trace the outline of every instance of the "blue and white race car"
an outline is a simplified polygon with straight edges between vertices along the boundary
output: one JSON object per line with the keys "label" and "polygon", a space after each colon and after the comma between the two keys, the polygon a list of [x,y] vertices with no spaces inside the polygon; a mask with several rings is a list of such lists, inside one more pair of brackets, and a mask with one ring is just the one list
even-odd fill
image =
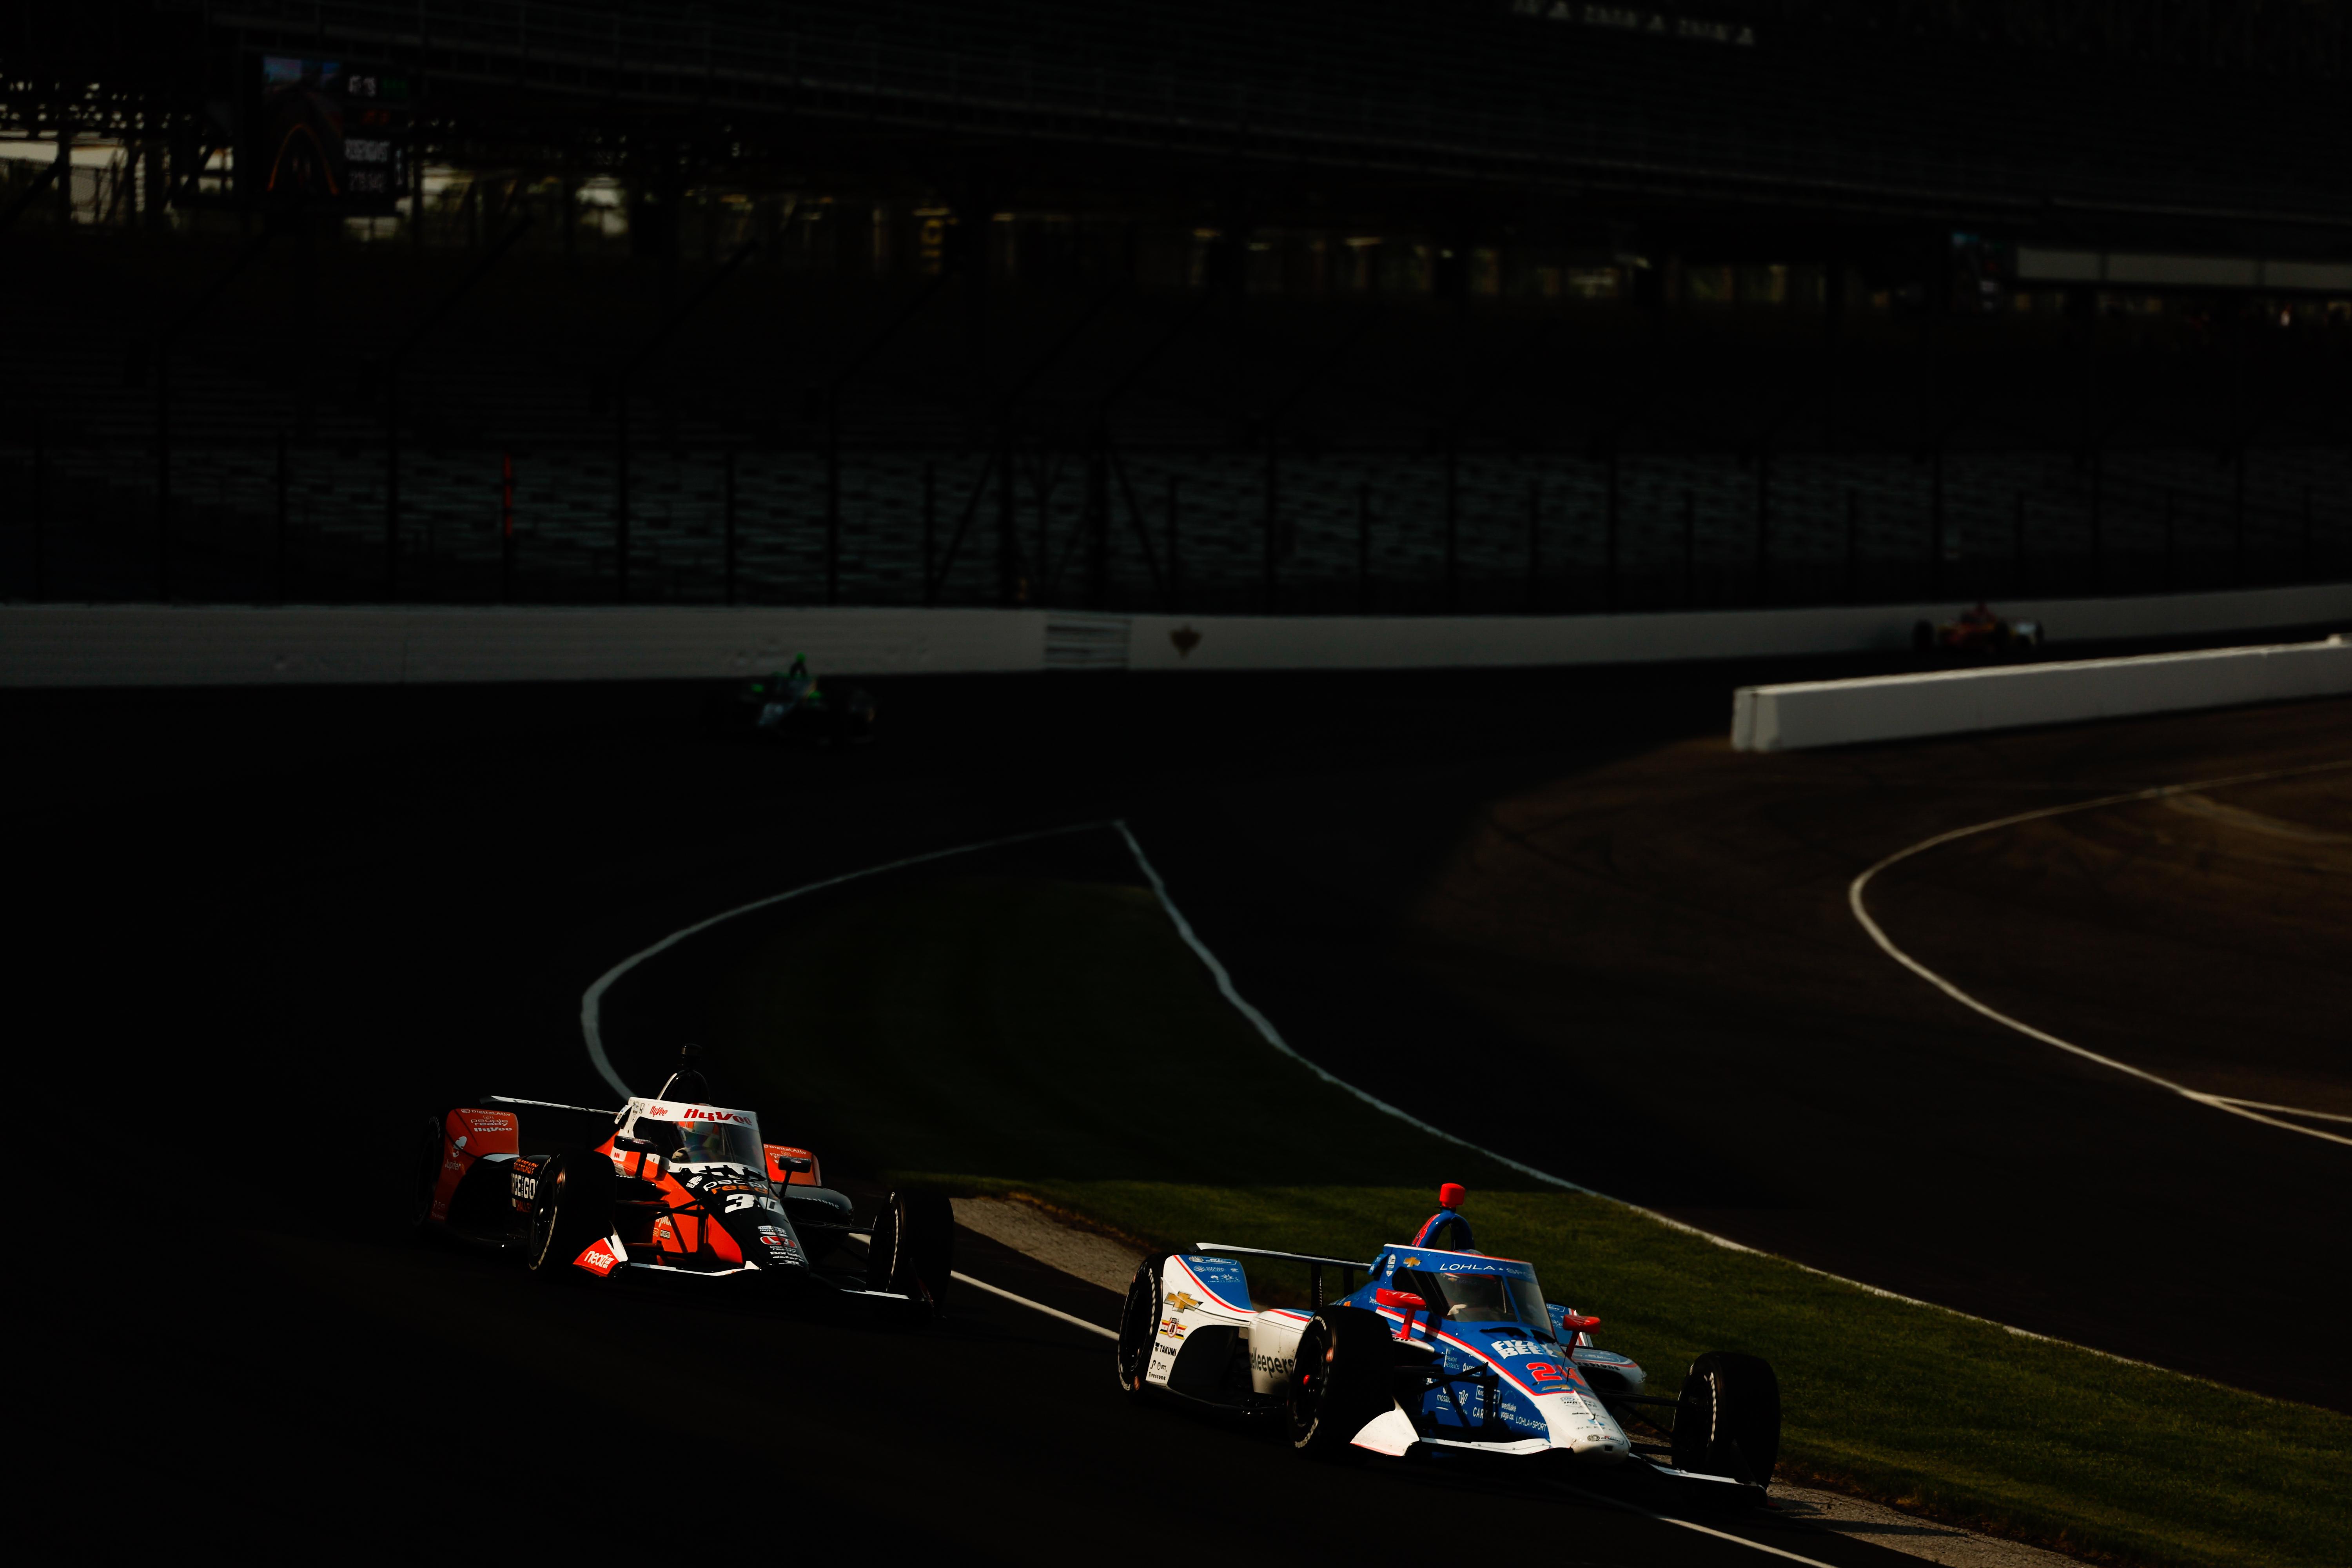
{"label": "blue and white race car", "polygon": [[[1713,1352],[1696,1358],[1676,1397],[1652,1395],[1635,1362],[1591,1345],[1589,1331],[1601,1322],[1547,1302],[1530,1264],[1476,1253],[1392,1243],[1369,1262],[1198,1242],[1194,1251],[1147,1258],[1131,1282],[1122,1314],[1118,1353],[1119,1384],[1132,1398],[1165,1397],[1282,1421],[1295,1448],[1325,1458],[1361,1450],[1390,1456],[1453,1452],[1612,1466],[1630,1461],[1676,1479],[1705,1482],[1723,1500],[1760,1501],[1777,1459],[1780,1402],[1770,1365],[1756,1357]],[[1307,1264],[1312,1300],[1321,1302],[1323,1270],[1343,1270],[1343,1294],[1311,1311],[1254,1306],[1243,1258]],[[1654,1429],[1664,1441],[1629,1436],[1629,1422]]]}

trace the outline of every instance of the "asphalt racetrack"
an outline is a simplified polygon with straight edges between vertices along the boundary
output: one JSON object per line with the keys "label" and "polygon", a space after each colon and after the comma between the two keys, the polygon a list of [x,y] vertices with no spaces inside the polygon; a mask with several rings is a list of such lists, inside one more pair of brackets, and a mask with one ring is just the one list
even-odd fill
{"label": "asphalt racetrack", "polygon": [[[137,1465],[142,1502],[91,1516],[91,1531],[315,1547],[322,1529],[407,1543],[497,1522],[585,1549],[603,1532],[688,1543],[706,1510],[784,1540],[947,1545],[966,1557],[1178,1556],[1208,1530],[1274,1552],[1342,1546],[1377,1520],[1462,1521],[1570,1563],[1756,1563],[1755,1550],[1607,1504],[1435,1468],[1314,1471],[1255,1435],[1120,1403],[1099,1338],[976,1291],[923,1334],[647,1289],[549,1291],[509,1267],[392,1237],[380,1194],[385,1131],[421,1105],[490,1091],[608,1103],[579,1043],[580,993],[617,959],[723,908],[915,852],[1124,813],[1205,938],[1296,1045],[1350,1079],[1517,1158],[1822,1267],[2036,1330],[2342,1409],[2351,1384],[2322,1293],[2326,1237],[2352,1233],[2350,1149],[2234,1118],[2023,1041],[1946,1000],[1872,948],[1843,904],[1854,872],[1917,837],[2036,803],[2352,757],[2352,704],[2338,702],[1801,757],[1733,757],[1721,742],[1733,683],[1824,670],[1787,667],[1463,677],[928,681],[881,687],[886,741],[845,756],[708,743],[690,696],[664,688],[9,696],[28,906],[43,910],[14,989],[35,1089],[131,1109],[156,1185],[35,1289],[64,1373],[87,1372],[58,1464],[101,1452]],[[2346,774],[2067,823],[1907,867],[1874,906],[1908,947],[2048,1028],[2231,1095],[2340,1110],[2352,1073],[2324,1020],[2345,1016],[2340,868]],[[1415,1107],[1407,1066],[1433,1042],[1571,1067],[1591,1109],[1574,1137],[1480,1103]],[[966,1271],[1105,1324],[1109,1297],[967,1235]],[[1907,1562],[1862,1542],[1754,1516],[1706,1523],[1823,1563]],[[698,1020],[692,962],[630,979],[629,1016]],[[636,1083],[674,1041],[622,1035],[614,1054]],[[2116,978],[2147,963],[2186,1004]]]}

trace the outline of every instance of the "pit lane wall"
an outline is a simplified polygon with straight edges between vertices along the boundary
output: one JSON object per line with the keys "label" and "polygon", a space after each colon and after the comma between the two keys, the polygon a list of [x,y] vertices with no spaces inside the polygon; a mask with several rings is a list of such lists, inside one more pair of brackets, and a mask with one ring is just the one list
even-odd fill
{"label": "pit lane wall", "polygon": [[2352,693],[2352,645],[2339,633],[2326,641],[1745,688],[1735,693],[1732,742],[1744,752],[1789,750]]}
{"label": "pit lane wall", "polygon": [[[1640,662],[1903,650],[1917,619],[1948,619],[1959,606],[1944,604],[1562,616],[1133,616],[1039,610],[662,606],[629,607],[0,605],[0,686],[37,687],[417,683],[719,679],[779,667],[804,651],[819,673],[864,676],[1097,669],[1159,671],[1363,670]],[[2043,622],[2053,642],[2352,624],[2352,584],[2147,597],[2002,603],[2003,614]]]}

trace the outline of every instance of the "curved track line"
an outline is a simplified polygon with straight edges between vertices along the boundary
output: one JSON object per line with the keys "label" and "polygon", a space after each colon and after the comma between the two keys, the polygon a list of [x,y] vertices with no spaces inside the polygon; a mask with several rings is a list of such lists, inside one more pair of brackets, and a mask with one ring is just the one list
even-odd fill
{"label": "curved track line", "polygon": [[1328,1082],[1389,1116],[1553,1187],[1600,1199],[1641,1215],[1670,1229],[1727,1249],[1766,1258],[1809,1275],[1876,1297],[1994,1328],[2018,1338],[2061,1346],[2108,1361],[2221,1387],[2212,1380],[2024,1329],[1842,1276],[1769,1253],[1656,1211],[1553,1175],[1431,1125],[1345,1081],[1292,1048],[1265,1016],[1238,994],[1226,969],[1199,938],[1168,895],[1165,883],[1122,818],[1011,836],[908,858],[813,883],[736,907],[674,932],[611,968],[583,993],[581,1016],[583,1041],[598,1073],[626,1099],[633,1093],[612,1068],[602,1043],[599,1018],[603,996],[611,985],[645,960],[727,920],[831,887],[896,869],[1027,840],[1107,828],[1118,832],[1183,942],[1210,972],[1223,995],[1251,1022],[1266,1043]]}
{"label": "curved track line", "polygon": [[611,1064],[602,1041],[600,1019],[602,998],[611,986],[640,963],[693,936],[732,919],[806,895],[859,879],[940,859],[1027,841],[1098,829],[1111,825],[1102,822],[1091,822],[1000,837],[907,858],[814,882],[728,910],[673,932],[655,943],[628,956],[601,975],[582,995],[581,1024],[586,1048],[593,1065],[607,1084],[626,1100],[635,1094]]}
{"label": "curved track line", "polygon": [[1345,1081],[1292,1048],[1263,1014],[1238,994],[1226,970],[1200,939],[1167,894],[1165,884],[1122,818],[1108,825],[1119,832],[1181,937],[1210,972],[1220,991],[1254,1025],[1265,1042],[1328,1082],[1381,1111],[1442,1140],[1478,1154],[1553,1187],[1591,1196],[1641,1215],[1674,1231],[1697,1237],[1726,1249],[1763,1257],[1821,1279],[1855,1289],[1873,1296],[1995,1328],[2018,1338],[2065,1347],[2113,1362],[2221,1387],[2230,1387],[2193,1374],[2023,1329],[1843,1276],[1758,1248],[1679,1220],[1663,1213],[1551,1174],[1426,1123]]}
{"label": "curved track line", "polygon": [[2000,828],[2071,813],[2239,784],[2352,767],[2352,762],[2337,762],[2149,788],[2105,796],[2084,802],[2020,813],[1932,836],[1882,859],[1854,878],[1848,889],[1851,912],[1875,943],[1893,959],[1965,1006],[2027,1037],[2159,1087],[2190,1100],[2244,1119],[2351,1147],[2352,1138],[2260,1114],[2266,1109],[2333,1121],[2352,1120],[2326,1113],[2263,1104],[2200,1091],[2061,1038],[2001,1012],[1970,995],[1897,947],[1867,910],[1864,895],[1870,880],[1891,866],[1941,845]]}

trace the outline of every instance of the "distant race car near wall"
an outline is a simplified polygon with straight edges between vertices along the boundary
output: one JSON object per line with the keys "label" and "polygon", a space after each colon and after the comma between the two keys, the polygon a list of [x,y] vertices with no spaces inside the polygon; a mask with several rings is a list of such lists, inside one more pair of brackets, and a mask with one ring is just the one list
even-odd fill
{"label": "distant race car near wall", "polygon": [[[1117,1354],[1119,1386],[1132,1398],[1167,1398],[1282,1423],[1295,1448],[1314,1457],[1453,1453],[1591,1466],[1631,1465],[1721,1501],[1761,1503],[1777,1459],[1780,1423],[1779,1386],[1769,1363],[1751,1356],[1713,1352],[1697,1357],[1675,1398],[1648,1394],[1643,1371],[1628,1358],[1593,1347],[1588,1332],[1601,1322],[1545,1302],[1532,1266],[1510,1259],[1392,1243],[1370,1263],[1201,1243],[1198,1252],[1150,1258],[1134,1276],[1122,1313]],[[1343,1269],[1345,1295],[1312,1311],[1253,1307],[1243,1257],[1308,1264],[1311,1299],[1320,1300],[1322,1270]],[[1658,1434],[1637,1439],[1628,1425]]]}
{"label": "distant race car near wall", "polygon": [[839,685],[823,688],[808,668],[805,655],[800,655],[788,669],[740,681],[729,698],[713,703],[711,717],[715,729],[755,738],[829,745],[856,744],[872,740],[877,711],[873,699],[863,688]]}
{"label": "distant race car near wall", "polygon": [[1955,657],[2032,657],[2041,647],[2044,630],[2039,622],[2007,620],[1980,603],[1948,622],[1936,623],[1921,620],[1913,626],[1913,648],[1916,654]]}
{"label": "distant race car near wall", "polygon": [[[752,1112],[707,1103],[700,1074],[683,1065],[656,1097],[633,1097],[617,1112],[495,1095],[448,1110],[424,1128],[415,1180],[415,1225],[423,1231],[515,1255],[542,1277],[611,1279],[624,1276],[748,1280],[758,1286],[864,1299],[896,1317],[928,1321],[945,1300],[953,1264],[953,1218],[946,1198],[933,1194],[892,1194],[874,1215],[860,1219],[847,1195],[824,1186],[815,1156],[802,1148],[764,1143]],[[869,1237],[864,1261],[848,1255],[848,1244],[860,1233]]]}

